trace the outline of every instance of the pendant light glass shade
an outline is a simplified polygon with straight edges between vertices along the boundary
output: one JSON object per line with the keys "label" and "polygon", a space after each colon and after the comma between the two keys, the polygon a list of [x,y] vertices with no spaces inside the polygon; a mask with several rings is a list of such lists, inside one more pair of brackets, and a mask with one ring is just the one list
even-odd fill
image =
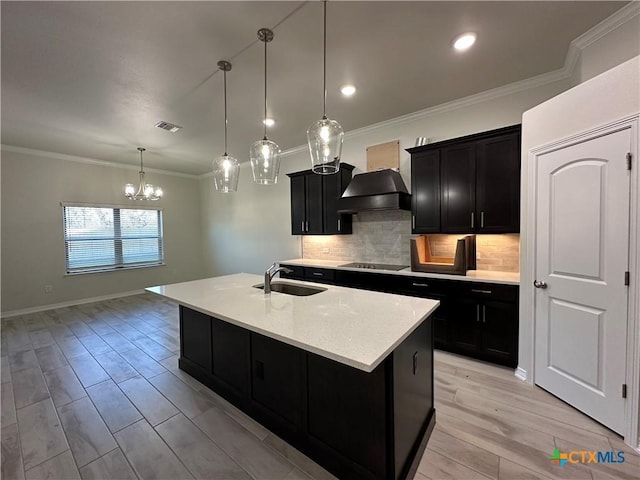
{"label": "pendant light glass shade", "polygon": [[278,145],[265,137],[264,139],[254,142],[250,149],[251,164],[254,181],[259,184],[268,185],[276,184],[280,166],[280,157],[281,151]]}
{"label": "pendant light glass shade", "polygon": [[312,172],[319,174],[333,174],[338,173],[344,134],[343,129],[337,121],[329,119],[325,116],[309,128],[307,132],[308,143],[312,162]]}
{"label": "pendant light glass shade", "polygon": [[227,193],[236,192],[239,178],[239,173],[240,169],[239,162],[234,158],[225,153],[225,154],[221,156],[213,161],[213,173],[214,183],[216,191],[223,193]]}
{"label": "pendant light glass shade", "polygon": [[223,71],[224,83],[224,133],[225,153],[221,156],[213,161],[213,172],[214,183],[216,191],[223,193],[227,193],[236,192],[239,178],[240,166],[238,160],[227,154],[227,126],[228,122],[227,115],[226,75],[226,72],[231,70],[232,66],[231,63],[223,60],[218,62],[219,69]]}
{"label": "pendant light glass shade", "polygon": [[143,163],[142,154],[146,149],[142,147],[138,147],[137,149],[140,153],[140,163],[141,165],[139,173],[139,182],[136,190],[135,184],[127,183],[124,189],[125,197],[131,200],[151,200],[149,201],[159,200],[163,195],[163,190],[159,187],[154,187],[153,185],[145,183],[145,173],[143,167]]}
{"label": "pendant light glass shade", "polygon": [[333,174],[338,172],[340,167],[340,162],[344,133],[343,129],[337,121],[329,119],[326,114],[326,100],[327,96],[326,81],[326,0],[323,0],[323,12],[324,16],[323,25],[323,77],[324,99],[324,111],[322,119],[310,126],[307,132],[308,144],[310,153],[313,172],[319,174]]}
{"label": "pendant light glass shade", "polygon": [[268,185],[276,184],[280,166],[280,155],[281,151],[278,145],[267,138],[267,51],[267,43],[273,40],[274,34],[270,29],[262,28],[257,32],[258,39],[264,43],[264,116],[263,120],[264,126],[264,139],[254,142],[250,148],[250,158],[254,181],[259,184]]}

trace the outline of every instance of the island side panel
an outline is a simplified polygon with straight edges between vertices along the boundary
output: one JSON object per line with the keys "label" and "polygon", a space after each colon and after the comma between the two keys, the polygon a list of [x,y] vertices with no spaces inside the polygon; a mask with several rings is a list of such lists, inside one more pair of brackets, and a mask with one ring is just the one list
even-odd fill
{"label": "island side panel", "polygon": [[429,316],[393,353],[393,413],[395,472],[395,478],[413,478],[417,466],[426,446],[426,442],[435,424],[433,362],[433,318]]}
{"label": "island side panel", "polygon": [[308,410],[308,440],[314,452],[330,464],[329,469],[341,478],[365,478],[378,479],[387,478],[388,466],[388,433],[387,422],[389,411],[387,389],[390,369],[386,361],[369,373],[350,367],[314,354],[308,354],[307,360]]}

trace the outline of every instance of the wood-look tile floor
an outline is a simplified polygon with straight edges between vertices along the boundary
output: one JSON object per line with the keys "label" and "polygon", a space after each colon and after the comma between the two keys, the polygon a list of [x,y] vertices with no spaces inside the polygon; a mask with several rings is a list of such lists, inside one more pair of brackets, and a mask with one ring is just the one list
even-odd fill
{"label": "wood-look tile floor", "polygon": [[[0,326],[1,380],[1,479],[187,479],[323,479],[335,477],[176,367],[180,343],[177,305],[149,293],[118,299],[3,319]],[[437,421],[415,479],[640,479],[640,458],[615,434],[539,388],[526,385],[514,377],[511,370],[436,351],[435,376]],[[616,464],[565,464],[562,468],[548,460],[555,447],[564,453],[574,450],[624,451],[626,462]]]}

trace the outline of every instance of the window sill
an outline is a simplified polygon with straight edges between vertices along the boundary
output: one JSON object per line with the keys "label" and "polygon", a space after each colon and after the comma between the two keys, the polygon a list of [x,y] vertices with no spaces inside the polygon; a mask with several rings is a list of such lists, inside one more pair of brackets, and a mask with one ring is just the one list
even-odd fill
{"label": "window sill", "polygon": [[81,275],[94,274],[109,273],[148,268],[150,268],[166,266],[166,263],[161,263],[140,265],[124,266],[121,267],[99,268],[94,269],[70,272],[66,272],[65,276],[71,277]]}

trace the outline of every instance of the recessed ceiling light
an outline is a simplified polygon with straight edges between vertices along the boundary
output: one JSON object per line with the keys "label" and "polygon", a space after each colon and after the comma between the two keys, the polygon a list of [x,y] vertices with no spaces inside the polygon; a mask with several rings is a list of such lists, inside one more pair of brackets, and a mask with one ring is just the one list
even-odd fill
{"label": "recessed ceiling light", "polygon": [[263,120],[263,124],[264,124],[268,127],[270,127],[274,125],[275,124],[275,120],[271,118],[268,117]]}
{"label": "recessed ceiling light", "polygon": [[458,36],[454,39],[453,45],[456,50],[463,51],[469,48],[475,43],[476,39],[476,34],[472,32],[468,32],[462,34]]}
{"label": "recessed ceiling light", "polygon": [[343,85],[341,88],[341,92],[343,95],[348,97],[353,95],[356,91],[356,87],[352,85],[348,84],[347,85]]}
{"label": "recessed ceiling light", "polygon": [[156,124],[155,123],[155,127],[168,131],[172,133],[178,132],[179,130],[183,128],[183,127],[167,122],[163,121],[161,121]]}

